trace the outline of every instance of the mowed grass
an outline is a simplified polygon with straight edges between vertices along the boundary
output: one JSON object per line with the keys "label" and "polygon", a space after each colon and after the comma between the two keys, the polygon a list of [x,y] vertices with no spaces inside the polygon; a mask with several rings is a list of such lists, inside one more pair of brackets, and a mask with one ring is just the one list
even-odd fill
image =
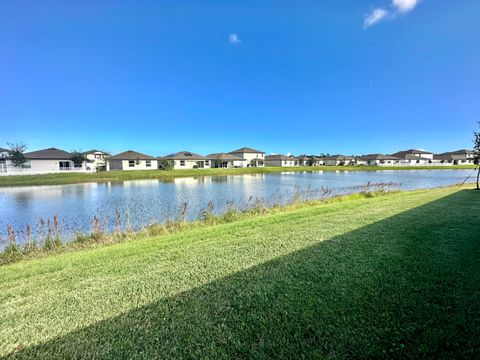
{"label": "mowed grass", "polygon": [[459,187],[390,194],[377,197],[335,202],[257,217],[228,224],[189,230],[171,235],[47,257],[0,267],[0,357],[60,359],[73,358],[336,358],[474,358],[480,351],[480,191]]}
{"label": "mowed grass", "polygon": [[35,175],[0,176],[0,187],[11,186],[54,185],[93,182],[107,182],[112,181],[116,182],[121,181],[147,179],[157,179],[168,181],[180,177],[209,176],[217,176],[289,172],[314,171],[370,171],[393,170],[433,170],[470,169],[474,169],[475,165],[455,165],[457,166],[395,167],[361,166],[337,166],[295,167],[271,167],[255,168],[211,169],[173,170],[169,171],[157,170],[117,171],[90,173],[62,173]]}

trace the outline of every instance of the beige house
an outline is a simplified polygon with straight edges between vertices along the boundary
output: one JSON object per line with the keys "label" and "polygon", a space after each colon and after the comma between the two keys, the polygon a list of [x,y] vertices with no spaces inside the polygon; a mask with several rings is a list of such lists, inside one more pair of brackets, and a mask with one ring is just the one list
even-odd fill
{"label": "beige house", "polygon": [[433,163],[436,164],[462,165],[469,165],[474,164],[474,152],[471,150],[462,149],[456,151],[443,153],[441,154],[437,154],[433,156]]}
{"label": "beige house", "polygon": [[298,166],[298,159],[292,156],[287,156],[279,154],[277,155],[267,155],[265,158],[265,164],[266,166],[270,166],[289,167]]}
{"label": "beige house", "polygon": [[106,168],[106,158],[107,158],[109,154],[103,151],[93,149],[91,150],[83,153],[83,154],[86,158],[86,166],[87,170],[96,171],[99,169]]}
{"label": "beige house", "polygon": [[356,159],[356,163],[357,165],[380,166],[393,166],[399,164],[400,164],[401,160],[400,158],[390,155],[376,154],[368,154],[370,155],[365,155],[361,156]]}
{"label": "beige house", "polygon": [[0,172],[4,175],[35,174],[55,173],[72,171],[87,171],[84,162],[80,167],[75,167],[73,161],[71,160],[72,154],[66,151],[52,147],[36,151],[24,153],[26,161],[21,167],[15,167],[9,158],[8,151],[2,148],[0,162]]}
{"label": "beige house", "polygon": [[238,168],[245,167],[247,160],[239,157],[232,154],[222,153],[215,153],[207,156],[211,161],[211,168]]}
{"label": "beige house", "polygon": [[107,162],[107,171],[124,170],[153,170],[158,169],[158,162],[157,158],[130,150],[117,154],[109,158]]}
{"label": "beige house", "polygon": [[401,159],[401,164],[409,166],[416,165],[426,165],[433,162],[433,153],[424,150],[414,149],[410,149],[408,150],[400,151],[396,153],[392,154],[392,156],[397,157]]}
{"label": "beige house", "polygon": [[246,147],[244,147],[230,152],[228,153],[238,157],[243,158],[247,161],[246,162],[245,166],[248,167],[262,167],[264,166],[265,156],[265,152]]}
{"label": "beige house", "polygon": [[174,169],[191,169],[206,168],[210,168],[211,159],[207,157],[201,155],[186,151],[183,151],[175,153],[163,157],[159,157],[160,165],[163,160],[168,160],[173,161]]}
{"label": "beige house", "polygon": [[324,165],[324,160],[322,157],[310,156],[302,155],[298,157],[298,165],[301,166],[320,166]]}
{"label": "beige house", "polygon": [[333,166],[354,165],[355,163],[355,158],[350,156],[340,155],[333,155],[331,156],[327,156],[323,158],[325,166],[326,165]]}

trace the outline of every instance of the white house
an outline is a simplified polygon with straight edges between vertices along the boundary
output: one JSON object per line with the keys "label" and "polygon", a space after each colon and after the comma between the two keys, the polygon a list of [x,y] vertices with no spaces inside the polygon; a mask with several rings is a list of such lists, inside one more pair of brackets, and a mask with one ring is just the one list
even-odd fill
{"label": "white house", "polygon": [[262,167],[264,166],[265,156],[265,152],[246,147],[244,147],[230,152],[228,153],[238,157],[246,159],[246,166],[249,167]]}
{"label": "white house", "polygon": [[9,152],[7,149],[1,148],[0,149],[0,174],[3,174],[7,172],[7,162],[9,158]]}
{"label": "white house", "polygon": [[265,158],[265,165],[268,166],[272,166],[289,167],[298,166],[298,159],[292,156],[287,156],[279,154],[277,155],[267,155]]}
{"label": "white house", "polygon": [[392,156],[397,157],[401,159],[401,164],[410,166],[411,165],[426,165],[433,162],[433,153],[424,150],[414,149],[410,149],[408,150],[400,151],[396,153],[392,154]]}
{"label": "white house", "polygon": [[467,165],[474,164],[474,152],[471,150],[461,149],[463,150],[459,150],[451,152],[447,152],[440,154],[435,154],[433,157],[433,163],[438,164],[461,165]]}
{"label": "white house", "polygon": [[358,157],[356,161],[357,165],[382,166],[391,166],[395,165],[400,164],[401,160],[401,158],[389,155],[377,154],[368,154],[370,155],[365,155]]}
{"label": "white house", "polygon": [[83,154],[86,158],[86,166],[87,170],[93,171],[97,171],[99,169],[106,168],[106,158],[107,158],[109,154],[103,151],[93,149],[83,153]]}
{"label": "white house", "polygon": [[211,159],[207,157],[201,155],[186,151],[183,151],[175,153],[163,157],[159,157],[160,165],[162,160],[168,160],[173,161],[174,169],[191,169],[206,168],[210,168]]}
{"label": "white house", "polygon": [[158,162],[157,158],[137,152],[129,150],[124,152],[117,154],[107,159],[107,171],[122,170],[153,170],[158,169]]}
{"label": "white house", "polygon": [[350,156],[340,155],[334,155],[330,156],[327,156],[323,158],[325,165],[333,166],[354,165],[355,163],[355,158]]}
{"label": "white house", "polygon": [[320,166],[324,165],[324,161],[322,157],[310,156],[302,155],[297,158],[298,160],[298,165],[301,166]]}
{"label": "white house", "polygon": [[207,156],[211,161],[211,168],[238,168],[245,167],[247,160],[239,157],[232,154],[222,153],[215,153]]}

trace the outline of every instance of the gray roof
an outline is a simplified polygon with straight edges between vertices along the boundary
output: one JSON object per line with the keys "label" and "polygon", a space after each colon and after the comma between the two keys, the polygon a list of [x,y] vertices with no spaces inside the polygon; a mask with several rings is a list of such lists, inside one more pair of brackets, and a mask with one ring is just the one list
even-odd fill
{"label": "gray roof", "polygon": [[310,161],[311,160],[313,159],[315,161],[320,161],[324,159],[322,157],[314,156],[301,155],[297,157],[297,159],[305,161],[306,160]]}
{"label": "gray roof", "polygon": [[182,151],[180,152],[179,152],[167,155],[168,156],[161,157],[161,159],[168,160],[210,160],[210,158],[194,153],[186,151]]}
{"label": "gray roof", "polygon": [[0,152],[9,152],[9,150],[8,149],[2,148],[0,146]]}
{"label": "gray roof", "polygon": [[472,155],[474,154],[473,150],[463,149],[460,150],[438,154],[436,155],[462,155],[466,156],[468,155]]}
{"label": "gray roof", "polygon": [[332,156],[327,156],[322,159],[326,160],[354,160],[354,157],[350,156],[340,155],[330,155]]}
{"label": "gray roof", "polygon": [[129,150],[115,155],[109,158],[111,159],[108,160],[157,160],[156,158],[151,156],[140,153],[132,150]]}
{"label": "gray roof", "polygon": [[427,151],[416,149],[410,149],[408,150],[400,151],[393,154],[391,155],[405,159],[407,155],[418,154],[422,155],[422,154],[426,155],[430,155],[434,153],[432,153]]}
{"label": "gray roof", "polygon": [[265,157],[265,161],[274,160],[289,161],[293,161],[298,160],[298,159],[292,156],[288,156],[280,154],[275,154],[277,155],[268,155]]}
{"label": "gray roof", "polygon": [[241,161],[246,161],[246,159],[236,156],[232,154],[222,153],[212,153],[214,154],[209,154],[207,157],[214,160],[222,160]]}
{"label": "gray roof", "polygon": [[26,159],[37,160],[70,160],[72,156],[72,154],[66,151],[51,147],[53,148],[49,148],[36,151],[30,152],[25,153],[24,155]]}
{"label": "gray roof", "polygon": [[264,152],[259,150],[256,150],[248,147],[244,147],[230,152],[230,154],[235,153],[260,153],[264,154]]}
{"label": "gray roof", "polygon": [[357,158],[360,160],[368,161],[371,160],[381,160],[379,161],[386,160],[392,160],[397,161],[402,160],[398,157],[390,155],[378,154],[367,154],[369,155],[364,155]]}

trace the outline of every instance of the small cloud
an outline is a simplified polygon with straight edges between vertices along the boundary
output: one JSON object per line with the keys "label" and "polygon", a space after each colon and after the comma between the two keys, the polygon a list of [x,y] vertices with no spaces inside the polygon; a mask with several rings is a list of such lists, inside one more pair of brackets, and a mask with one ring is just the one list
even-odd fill
{"label": "small cloud", "polygon": [[392,2],[392,6],[396,8],[399,12],[404,13],[408,12],[412,10],[417,6],[420,1],[421,0],[393,0]]}
{"label": "small cloud", "polygon": [[229,42],[234,45],[240,44],[242,42],[236,33],[233,33],[229,35]]}
{"label": "small cloud", "polygon": [[407,13],[411,11],[419,4],[421,0],[392,0],[388,8],[388,9],[378,7],[373,9],[364,19],[364,28],[367,28],[383,20],[390,19],[395,19],[398,15]]}
{"label": "small cloud", "polygon": [[389,14],[390,13],[386,10],[381,8],[374,8],[372,12],[365,17],[364,24],[364,28],[367,28],[373,25],[386,18]]}

